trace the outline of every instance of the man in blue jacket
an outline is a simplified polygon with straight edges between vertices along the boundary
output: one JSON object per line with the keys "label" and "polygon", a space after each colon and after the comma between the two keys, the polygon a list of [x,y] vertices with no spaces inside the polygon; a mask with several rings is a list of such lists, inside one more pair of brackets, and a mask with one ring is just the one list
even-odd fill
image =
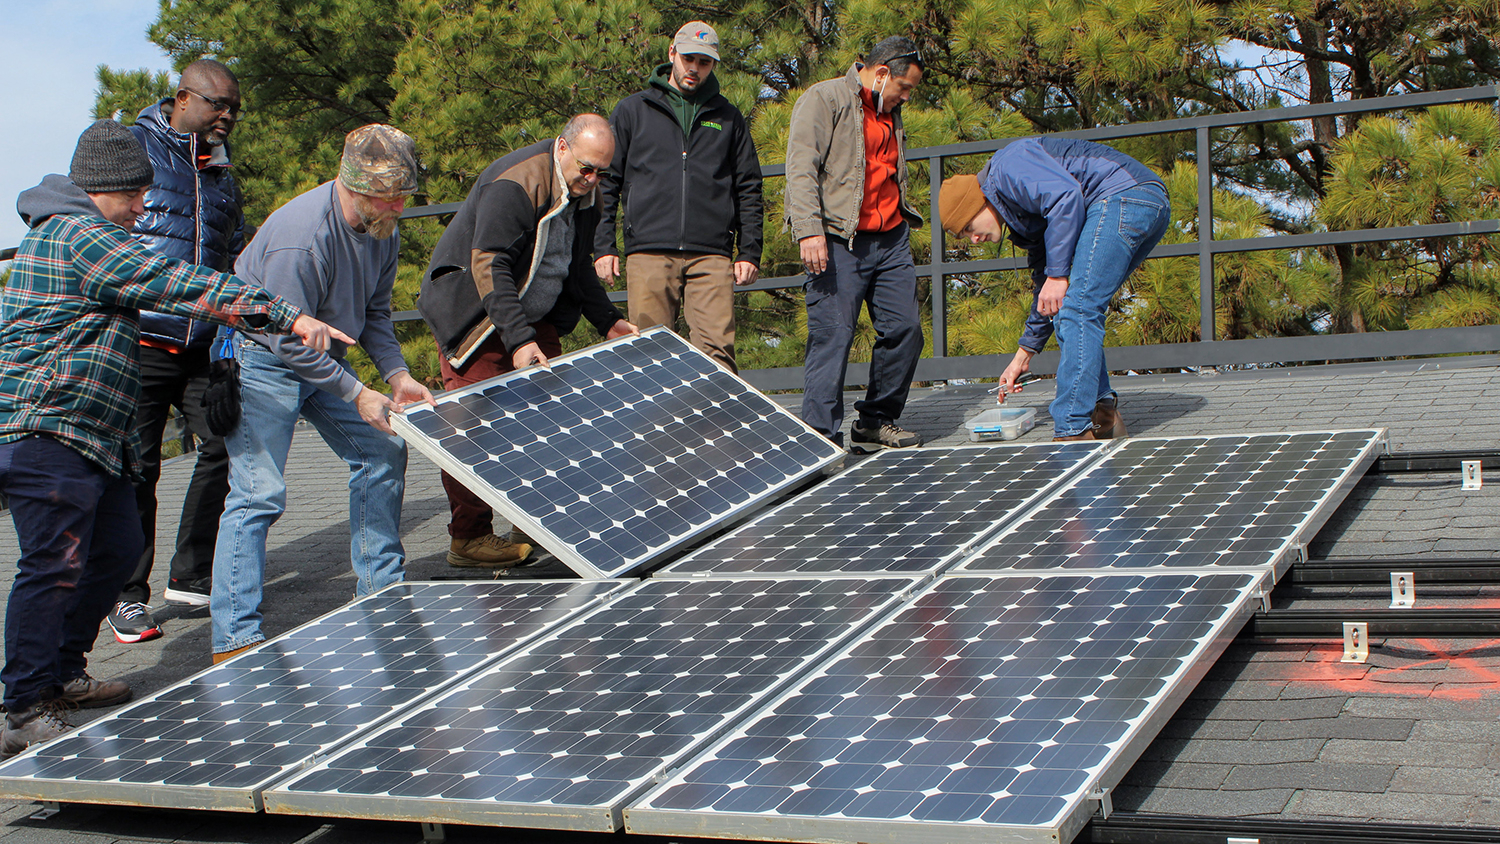
{"label": "man in blue jacket", "polygon": [[1104,439],[1128,435],[1108,376],[1104,355],[1105,319],[1110,300],[1165,233],[1171,213],[1164,184],[1154,172],[1136,160],[1109,147],[1086,141],[1046,137],[1016,141],[997,152],[978,174],[949,177],[942,185],[938,206],[944,229],[975,242],[999,242],[1008,228],[1012,242],[1027,250],[1034,283],[1034,302],[1016,353],[1001,377],[1001,402],[1007,392],[1018,392],[1017,379],[1029,370],[1029,362],[1056,329],[1061,354],[1058,367],[1056,397],[1050,407],[1056,440]]}
{"label": "man in blue jacket", "polygon": [[615,221],[622,218],[630,318],[641,328],[662,324],[674,329],[680,311],[685,315],[693,345],[735,373],[734,285],[751,285],[758,276],[762,245],[762,177],[758,159],[744,115],[720,94],[714,70],[719,60],[717,32],[705,22],[693,21],[680,28],[668,53],[668,63],[657,66],[648,88],[620,101],[609,120],[616,136],[613,163],[600,182],[601,212],[594,239],[597,275],[609,282],[621,271]]}
{"label": "man in blue jacket", "polygon": [[[135,421],[142,448],[142,481],[136,486],[136,501],[145,538],[144,552],[107,619],[118,642],[131,643],[157,638],[162,631],[148,609],[155,545],[155,530],[163,432],[170,410],[175,406],[199,443],[196,464],[183,504],[164,599],[170,604],[202,608],[208,604],[217,527],[228,489],[229,462],[223,439],[208,430],[201,399],[209,381],[210,347],[217,327],[206,320],[146,310],[141,315],[141,393]],[[145,198],[145,211],[132,229],[138,241],[159,254],[227,273],[244,243],[239,192],[231,175],[226,140],[240,116],[240,94],[236,78],[223,64],[205,58],[184,69],[176,95],[142,110],[131,130],[150,156],[155,176]]]}

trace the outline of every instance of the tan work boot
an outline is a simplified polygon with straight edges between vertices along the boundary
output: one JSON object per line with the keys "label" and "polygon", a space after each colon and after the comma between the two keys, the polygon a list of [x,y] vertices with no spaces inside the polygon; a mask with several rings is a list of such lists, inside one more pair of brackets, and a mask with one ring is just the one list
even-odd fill
{"label": "tan work boot", "polygon": [[447,560],[449,564],[458,567],[501,569],[513,567],[525,561],[531,551],[531,545],[523,543],[517,544],[497,536],[492,533],[481,537],[465,540],[454,538],[451,542]]}
{"label": "tan work boot", "polygon": [[1127,437],[1128,433],[1125,423],[1118,410],[1116,399],[1106,398],[1098,401],[1091,415],[1092,428],[1095,439],[1110,439]]}
{"label": "tan work boot", "polygon": [[220,653],[217,652],[212,654],[212,663],[217,664],[226,661],[235,656],[259,645],[262,642],[258,642]]}

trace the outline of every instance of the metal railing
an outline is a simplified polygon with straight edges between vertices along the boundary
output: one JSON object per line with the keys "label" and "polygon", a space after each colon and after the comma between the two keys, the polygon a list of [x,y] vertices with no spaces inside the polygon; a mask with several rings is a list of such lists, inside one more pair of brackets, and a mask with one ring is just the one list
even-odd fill
{"label": "metal railing", "polygon": [[[1486,326],[1219,341],[1215,336],[1214,266],[1217,255],[1259,251],[1300,249],[1362,243],[1500,233],[1500,219],[1222,240],[1214,240],[1211,132],[1216,129],[1500,99],[1500,86],[1491,85],[1323,104],[1209,115],[1057,133],[1058,137],[1103,141],[1194,131],[1198,189],[1196,211],[1199,222],[1197,242],[1157,246],[1149,258],[1197,257],[1199,273],[1200,339],[1195,342],[1108,348],[1108,363],[1111,370],[1161,369],[1260,363],[1364,359],[1500,351],[1500,326]],[[916,267],[918,276],[932,279],[931,329],[933,357],[920,360],[915,378],[924,381],[995,377],[1009,361],[1009,355],[947,356],[947,276],[1025,269],[1025,258],[1002,258],[956,262],[945,261],[945,231],[934,226],[930,262]],[[910,149],[907,162],[928,162],[932,206],[937,206],[946,158],[996,152],[1020,137]],[[801,389],[802,367],[741,371],[749,382],[764,390]],[[802,287],[804,275],[764,278],[736,292]],[[403,220],[453,214],[462,203],[448,203],[407,208]],[[1031,371],[1045,375],[1055,371],[1057,352],[1042,352],[1031,361]],[[850,363],[845,384],[863,384],[868,376],[868,364]],[[784,177],[784,165],[763,166],[765,177]],[[420,319],[415,310],[396,313],[397,320]],[[611,293],[614,302],[625,301],[624,291]]]}
{"label": "metal railing", "polygon": [[[1199,270],[1200,340],[1194,342],[1108,348],[1110,370],[1163,369],[1260,363],[1359,359],[1500,351],[1500,326],[1486,326],[1219,341],[1215,335],[1214,264],[1217,255],[1270,250],[1290,250],[1361,243],[1500,233],[1500,219],[1220,240],[1213,237],[1213,190],[1211,134],[1215,129],[1500,99],[1500,87],[1492,85],[1332,103],[1211,115],[1057,133],[1058,137],[1102,141],[1194,131],[1198,190],[1196,207],[1199,224],[1197,242],[1157,246],[1149,258],[1197,257]],[[932,279],[931,329],[933,357],[920,360],[915,378],[925,381],[996,377],[1010,359],[1009,355],[947,356],[947,277],[952,275],[1025,269],[1025,258],[1002,258],[955,262],[945,261],[945,231],[934,226],[930,262],[916,267],[918,276]],[[995,152],[1020,137],[910,149],[907,162],[928,161],[932,206],[938,205],[945,159]],[[749,382],[764,390],[801,389],[802,367],[740,371]],[[736,292],[802,287],[804,275],[765,278]],[[453,214],[461,202],[409,208],[403,219]],[[1057,353],[1049,350],[1032,359],[1031,370],[1042,375],[1055,372]],[[850,363],[845,385],[866,383],[868,364]],[[784,177],[784,165],[763,166],[765,177]],[[397,314],[402,319],[420,318],[414,310]],[[626,299],[623,291],[610,294],[616,302]]]}

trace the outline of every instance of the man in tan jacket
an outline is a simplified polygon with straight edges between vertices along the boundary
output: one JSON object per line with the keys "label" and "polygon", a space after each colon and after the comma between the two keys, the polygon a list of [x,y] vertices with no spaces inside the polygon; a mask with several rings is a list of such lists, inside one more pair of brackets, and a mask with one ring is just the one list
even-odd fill
{"label": "man in tan jacket", "polygon": [[867,307],[877,334],[865,398],[854,406],[859,415],[851,429],[851,447],[858,452],[920,446],[923,438],[898,426],[924,342],[917,304],[914,263],[908,242],[909,228],[924,222],[908,201],[904,130],[899,109],[922,79],[923,64],[914,42],[901,36],[877,43],[863,64],[855,63],[844,77],[815,84],[798,99],[792,114],[786,160],[786,224],[798,241],[808,281],[804,284],[808,322],[802,419],[842,446],[842,388],[860,308]]}

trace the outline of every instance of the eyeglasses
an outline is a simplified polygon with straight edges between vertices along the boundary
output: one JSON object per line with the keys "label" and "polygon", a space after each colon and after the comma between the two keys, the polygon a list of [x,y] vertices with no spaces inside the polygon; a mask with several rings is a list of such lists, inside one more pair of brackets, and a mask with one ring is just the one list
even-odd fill
{"label": "eyeglasses", "polygon": [[887,65],[890,61],[905,60],[912,60],[919,64],[925,64],[919,49],[913,51],[892,57],[887,61]]}
{"label": "eyeglasses", "polygon": [[[577,157],[576,151],[574,154],[575,162],[579,172],[583,177],[590,177],[597,174],[601,175],[606,170],[608,165],[595,165],[586,163]],[[559,138],[565,149],[571,150],[565,138]]]}
{"label": "eyeglasses", "polygon": [[225,114],[234,120],[240,119],[245,112],[238,103],[232,103],[209,97],[190,88],[183,87],[180,89],[197,96],[208,104],[210,108],[221,114]]}

